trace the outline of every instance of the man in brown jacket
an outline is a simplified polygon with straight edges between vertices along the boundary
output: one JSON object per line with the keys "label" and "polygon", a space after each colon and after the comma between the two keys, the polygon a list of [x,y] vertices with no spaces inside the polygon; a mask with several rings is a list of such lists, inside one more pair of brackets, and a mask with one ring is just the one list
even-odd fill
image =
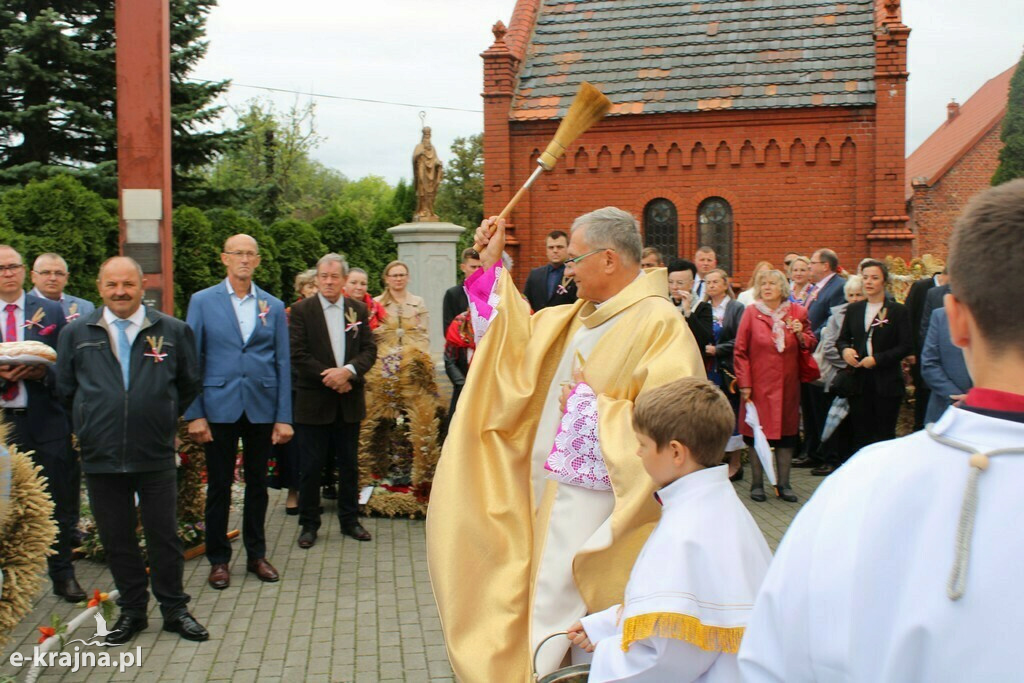
{"label": "man in brown jacket", "polygon": [[339,469],[338,514],[342,532],[361,541],[371,541],[371,535],[358,522],[358,440],[361,420],[366,416],[364,378],[376,360],[377,350],[367,319],[367,312],[363,303],[344,298],[342,289],[348,273],[348,265],[342,256],[330,252],[318,261],[316,279],[319,291],[317,295],[298,302],[291,309],[290,332],[294,395],[293,416],[301,463],[299,503],[301,532],[298,541],[299,548],[311,548],[315,542],[320,524],[320,487],[325,458],[337,458]]}

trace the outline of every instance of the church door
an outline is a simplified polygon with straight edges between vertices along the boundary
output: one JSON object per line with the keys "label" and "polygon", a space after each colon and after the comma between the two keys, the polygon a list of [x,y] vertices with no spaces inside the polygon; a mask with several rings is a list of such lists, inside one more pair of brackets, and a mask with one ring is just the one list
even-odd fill
{"label": "church door", "polygon": [[714,249],[717,256],[718,266],[732,274],[733,256],[733,213],[730,204],[724,199],[720,197],[709,197],[701,202],[698,208],[697,216],[698,228],[698,246],[709,246]]}
{"label": "church door", "polygon": [[644,209],[643,230],[645,246],[653,247],[659,250],[665,259],[678,257],[678,217],[676,207],[669,199],[657,198],[649,202]]}

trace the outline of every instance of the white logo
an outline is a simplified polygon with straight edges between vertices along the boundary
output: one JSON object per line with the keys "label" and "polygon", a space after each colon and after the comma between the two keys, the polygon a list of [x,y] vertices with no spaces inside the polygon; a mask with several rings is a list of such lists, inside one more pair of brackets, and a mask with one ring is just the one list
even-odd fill
{"label": "white logo", "polygon": [[[72,673],[79,671],[82,667],[117,667],[122,674],[129,668],[143,665],[141,647],[137,646],[134,651],[126,650],[118,652],[116,659],[111,653],[103,651],[99,652],[84,650],[76,644],[72,652],[68,650],[46,652],[37,644],[31,656],[16,651],[10,655],[11,666],[18,667],[28,664],[34,669],[52,667],[60,667],[69,668]],[[105,641],[106,636],[118,632],[108,630],[106,622],[101,614],[97,613],[94,616],[96,624],[95,632],[88,641],[81,639],[71,640],[63,645],[66,647],[79,642],[84,646],[113,647],[117,645]]]}

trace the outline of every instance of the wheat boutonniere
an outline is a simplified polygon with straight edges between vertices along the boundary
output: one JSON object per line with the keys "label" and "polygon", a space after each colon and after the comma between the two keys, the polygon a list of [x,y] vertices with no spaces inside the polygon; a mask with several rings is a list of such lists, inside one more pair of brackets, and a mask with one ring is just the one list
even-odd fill
{"label": "wheat boutonniere", "polygon": [[161,351],[164,344],[164,337],[147,336],[146,340],[149,346],[149,350],[144,353],[144,356],[152,358],[154,363],[159,363],[164,361],[168,354]]}

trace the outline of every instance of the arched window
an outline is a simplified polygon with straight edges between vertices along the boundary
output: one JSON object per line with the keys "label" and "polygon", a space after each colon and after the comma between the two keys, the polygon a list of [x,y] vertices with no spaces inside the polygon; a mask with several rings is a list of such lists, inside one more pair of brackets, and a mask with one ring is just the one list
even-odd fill
{"label": "arched window", "polygon": [[657,198],[649,202],[644,209],[643,230],[645,246],[657,248],[665,258],[673,258],[678,256],[678,218],[676,206],[669,200],[662,198]]}
{"label": "arched window", "polygon": [[727,272],[732,273],[733,259],[733,214],[730,204],[724,199],[720,197],[709,197],[701,202],[697,212],[698,234],[698,246],[710,246],[716,252],[718,265]]}

